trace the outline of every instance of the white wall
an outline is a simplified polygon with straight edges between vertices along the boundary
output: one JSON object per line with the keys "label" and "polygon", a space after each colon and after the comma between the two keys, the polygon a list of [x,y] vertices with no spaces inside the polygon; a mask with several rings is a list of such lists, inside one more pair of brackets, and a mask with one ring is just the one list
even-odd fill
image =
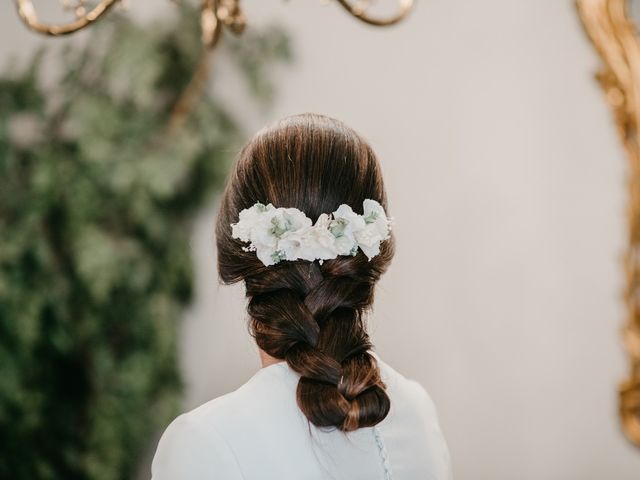
{"label": "white wall", "polygon": [[[415,13],[403,25],[385,30],[360,25],[334,5],[316,1],[245,0],[245,9],[253,26],[277,19],[291,31],[299,60],[294,68],[280,71],[280,96],[268,117],[247,111],[245,121],[251,130],[284,115],[312,110],[338,117],[364,134],[378,152],[385,170],[398,244],[396,260],[380,286],[372,328],[377,350],[388,363],[426,385],[437,404],[458,480],[629,480],[639,478],[640,454],[621,437],[616,416],[616,387],[627,369],[618,334],[622,319],[620,253],[624,243],[624,159],[609,112],[592,76],[599,63],[581,30],[571,0],[421,0]],[[198,298],[184,321],[182,364],[187,381],[186,409],[239,386],[259,367],[254,347],[245,331],[242,289],[216,286],[212,206],[196,225],[193,243],[198,279]],[[242,105],[242,91],[232,79],[222,76],[214,87],[229,92],[229,102]],[[27,36],[1,8],[0,38]],[[16,49],[0,42],[0,56]],[[152,3],[140,0],[136,10]]]}
{"label": "white wall", "polygon": [[[245,1],[248,17],[255,25],[276,18],[292,31],[299,60],[295,68],[281,75],[280,97],[269,118],[250,119],[254,126],[289,114],[313,110],[341,118],[368,137],[383,161],[398,240],[398,254],[379,290],[372,331],[379,353],[402,372],[420,380],[434,396],[452,453],[456,478],[474,480],[548,479],[567,480],[636,479],[640,473],[640,450],[630,447],[620,434],[616,414],[616,385],[626,369],[618,334],[622,318],[620,252],[624,243],[624,159],[609,113],[592,75],[599,64],[579,25],[572,1],[512,0],[470,1],[422,0],[410,20],[394,29],[376,30],[357,23],[335,6],[312,2]],[[211,226],[214,212],[207,212],[200,227],[195,249],[202,255],[203,297],[185,326],[185,366],[191,378],[190,407],[243,382],[258,365],[244,330],[241,290],[215,287]]]}

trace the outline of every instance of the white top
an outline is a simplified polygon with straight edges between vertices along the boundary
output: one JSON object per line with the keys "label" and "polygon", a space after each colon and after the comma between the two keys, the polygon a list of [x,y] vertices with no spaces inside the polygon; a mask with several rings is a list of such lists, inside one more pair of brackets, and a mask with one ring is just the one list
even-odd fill
{"label": "white top", "polygon": [[426,391],[418,382],[405,378],[374,354],[378,362],[392,405],[387,417],[375,427],[362,428],[346,434],[336,429],[320,429],[309,423],[296,404],[296,387],[300,376],[283,361],[261,369],[247,382],[235,391],[212,400],[174,420],[165,431],[158,445],[152,466],[152,480],[378,480],[450,480],[452,476],[448,449],[440,429],[434,405]]}

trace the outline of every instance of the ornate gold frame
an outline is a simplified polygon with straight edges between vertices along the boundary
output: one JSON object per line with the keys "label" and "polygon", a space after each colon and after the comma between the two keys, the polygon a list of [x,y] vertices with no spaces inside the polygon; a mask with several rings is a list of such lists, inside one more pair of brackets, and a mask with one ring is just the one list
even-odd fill
{"label": "ornate gold frame", "polygon": [[585,30],[603,62],[603,66],[596,76],[614,113],[617,128],[623,142],[628,161],[628,186],[629,192],[627,208],[628,230],[628,243],[623,260],[626,279],[624,294],[626,317],[622,332],[624,345],[630,361],[630,373],[619,386],[619,410],[622,427],[625,434],[632,443],[640,447],[640,43],[635,25],[628,16],[627,0],[576,0],[577,10]]}

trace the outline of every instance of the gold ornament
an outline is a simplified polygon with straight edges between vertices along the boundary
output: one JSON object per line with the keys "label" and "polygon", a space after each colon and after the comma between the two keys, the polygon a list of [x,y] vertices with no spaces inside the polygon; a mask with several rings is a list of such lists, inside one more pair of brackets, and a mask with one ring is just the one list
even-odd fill
{"label": "gold ornament", "polygon": [[[244,31],[247,23],[246,17],[240,6],[240,0],[201,0],[200,23],[203,47],[203,51],[199,62],[188,85],[176,103],[168,127],[169,133],[177,130],[184,122],[189,113],[205,88],[212,61],[212,51],[220,38],[223,27],[238,35]],[[50,36],[58,36],[70,34],[85,28],[104,16],[115,4],[122,4],[124,0],[101,0],[92,8],[87,8],[87,0],[61,0],[63,8],[74,12],[76,19],[66,24],[51,24],[40,21],[32,0],[15,0],[18,14],[27,27],[33,31]],[[372,25],[385,26],[397,23],[406,17],[413,7],[414,0],[392,0],[399,5],[397,13],[387,18],[372,17],[368,13],[372,0],[359,0],[354,3],[344,0],[335,0],[357,19]]]}
{"label": "gold ornament", "polygon": [[596,76],[614,113],[617,129],[623,142],[628,162],[628,187],[629,193],[627,206],[628,242],[623,259],[626,281],[624,295],[626,318],[622,331],[623,341],[630,363],[629,375],[619,386],[619,411],[622,428],[627,438],[636,446],[640,446],[640,128],[640,43],[636,28],[628,14],[627,0],[576,0],[578,13],[587,34],[602,60],[603,64]]}
{"label": "gold ornament", "polygon": [[[74,11],[76,19],[66,24],[51,24],[40,21],[32,0],[14,0],[20,17],[27,27],[36,32],[53,36],[66,35],[84,29],[106,14],[116,4],[122,4],[124,0],[101,0],[92,8],[87,8],[87,0],[61,0],[63,9]],[[208,46],[215,45],[222,24],[238,35],[246,27],[246,18],[240,7],[240,0],[202,0],[202,16],[201,23],[203,30],[203,42]],[[395,24],[404,19],[413,8],[414,0],[392,0],[398,5],[397,12],[389,17],[383,18],[373,16],[368,12],[374,0],[336,0],[346,11],[359,20],[375,26],[386,26]]]}

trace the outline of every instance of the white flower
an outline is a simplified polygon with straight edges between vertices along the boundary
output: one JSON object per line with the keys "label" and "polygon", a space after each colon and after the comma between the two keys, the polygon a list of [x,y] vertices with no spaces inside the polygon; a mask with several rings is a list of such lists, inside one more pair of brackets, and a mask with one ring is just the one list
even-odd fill
{"label": "white flower", "polygon": [[342,204],[333,214],[334,219],[331,223],[330,228],[331,233],[336,237],[336,248],[339,255],[354,255],[357,251],[356,233],[364,229],[366,225],[363,217],[357,214],[347,204]]}
{"label": "white flower", "polygon": [[297,209],[293,208],[278,208],[275,215],[272,220],[273,230],[273,234],[278,237],[280,237],[285,233],[291,231],[297,231],[311,226],[312,222],[304,213]]}
{"label": "white flower", "polygon": [[364,213],[363,217],[366,224],[365,228],[355,233],[355,236],[359,247],[365,254],[369,260],[380,253],[380,243],[390,237],[390,223],[386,216],[384,210],[380,204],[374,200],[368,199],[363,202]]}
{"label": "white flower", "polygon": [[356,238],[357,238],[358,247],[365,253],[369,260],[380,253],[380,244],[383,239],[373,224],[369,224],[366,228],[358,233]]}
{"label": "white flower", "polygon": [[264,205],[260,203],[256,203],[250,208],[242,210],[239,215],[239,220],[236,224],[231,224],[232,230],[232,238],[240,239],[242,241],[247,242],[251,242],[251,232],[254,227],[260,220],[265,212],[272,211],[276,211],[272,204]]}
{"label": "white flower", "polygon": [[273,265],[277,263],[281,260],[281,256],[276,248],[266,245],[260,245],[255,248],[257,256],[260,260],[265,266],[269,266]]}
{"label": "white flower", "polygon": [[276,208],[271,204],[265,205],[258,203],[240,212],[238,222],[232,225],[232,237],[248,243],[243,249],[247,251],[255,251],[257,256],[264,265],[269,266],[284,260],[322,261],[335,258],[339,255],[355,255],[359,247],[369,259],[380,253],[380,243],[389,238],[390,224],[382,207],[378,202],[368,199],[363,202],[364,215],[357,215],[347,204],[342,204],[332,215],[322,214],[314,224],[303,212],[294,208]]}
{"label": "white flower", "polygon": [[270,204],[256,216],[250,217],[251,223],[249,227],[249,240],[251,243],[250,248],[255,249],[259,258],[265,263],[263,259],[267,256],[272,256],[275,252],[277,248],[277,237],[274,233],[274,219],[279,212]]}
{"label": "white flower", "polygon": [[277,246],[286,260],[297,260],[299,259],[308,261],[334,259],[338,254],[335,247],[335,238],[329,230],[330,217],[326,214],[322,214],[318,219],[315,225],[305,227],[299,230],[288,232],[282,236]]}
{"label": "white flower", "polygon": [[365,199],[363,203],[364,216],[363,216],[366,223],[375,225],[376,229],[383,240],[389,239],[390,223],[382,206],[377,201],[369,199]]}

